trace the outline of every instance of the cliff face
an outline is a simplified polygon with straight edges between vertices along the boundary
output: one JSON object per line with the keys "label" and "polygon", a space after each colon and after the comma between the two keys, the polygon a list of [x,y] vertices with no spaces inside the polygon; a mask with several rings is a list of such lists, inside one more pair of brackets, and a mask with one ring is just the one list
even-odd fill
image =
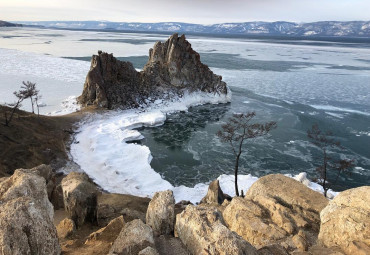
{"label": "cliff face", "polygon": [[149,60],[141,72],[137,72],[130,62],[119,61],[110,54],[100,52],[92,57],[91,67],[86,79],[82,95],[78,99],[81,104],[86,105],[95,105],[106,108],[113,108],[117,107],[126,108],[134,108],[139,106],[147,97],[156,98],[162,98],[169,94],[181,94],[185,91],[201,91],[211,93],[217,93],[226,94],[227,90],[226,83],[222,81],[222,77],[214,74],[207,66],[201,63],[199,54],[193,50],[190,43],[186,40],[183,34],[180,38],[177,34],[173,34],[165,43],[157,42],[149,52]]}

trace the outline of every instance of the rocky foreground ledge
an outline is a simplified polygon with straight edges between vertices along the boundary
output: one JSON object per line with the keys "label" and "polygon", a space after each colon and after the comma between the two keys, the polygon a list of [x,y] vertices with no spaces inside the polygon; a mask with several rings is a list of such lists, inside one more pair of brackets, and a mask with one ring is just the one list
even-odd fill
{"label": "rocky foreground ledge", "polygon": [[157,99],[165,99],[177,95],[181,96],[185,92],[195,92],[199,91],[216,94],[227,94],[227,90],[226,83],[222,81],[222,77],[214,74],[208,67],[201,62],[199,54],[193,50],[190,43],[186,40],[185,35],[179,37],[178,34],[174,34],[165,43],[159,42],[155,43],[153,48],[149,50],[149,59],[142,71],[137,72],[131,63],[117,60],[113,55],[99,51],[98,55],[93,55],[90,70],[87,75],[82,95],[77,100],[83,105],[94,105],[105,108],[136,108],[144,103],[149,98],[153,101]]}
{"label": "rocky foreground ledge", "polygon": [[[226,255],[259,254],[303,254],[370,254],[370,185],[343,191],[330,202],[326,198],[297,181],[279,174],[270,175],[260,178],[248,191],[245,197],[230,197],[223,193],[217,180],[211,183],[208,192],[199,205],[193,205],[185,201],[176,204],[171,190],[158,192],[151,199],[136,197],[128,195],[103,193],[84,173],[71,173],[58,182],[51,167],[44,165],[31,169],[17,169],[11,177],[0,178],[0,254],[95,254],[167,254],[222,254]],[[56,220],[54,213],[60,214],[60,206],[66,217],[62,220]]]}

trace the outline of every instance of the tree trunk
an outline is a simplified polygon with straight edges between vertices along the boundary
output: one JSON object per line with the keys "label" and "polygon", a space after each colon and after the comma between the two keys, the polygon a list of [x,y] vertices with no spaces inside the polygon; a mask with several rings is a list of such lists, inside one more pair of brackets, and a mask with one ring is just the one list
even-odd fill
{"label": "tree trunk", "polygon": [[327,154],[325,149],[324,152],[324,157],[323,172],[322,174],[323,182],[324,196],[327,197],[327,192],[328,188],[326,187],[327,177]]}
{"label": "tree trunk", "polygon": [[235,169],[235,190],[236,196],[239,196],[238,185],[238,179],[237,181],[238,173],[238,167],[239,163],[240,153],[239,153],[236,158]]}
{"label": "tree trunk", "polygon": [[34,103],[32,97],[30,97],[32,108],[32,113],[34,113]]}
{"label": "tree trunk", "polygon": [[11,114],[8,121],[7,120],[7,125],[8,127],[12,119],[16,109],[17,109],[21,101],[19,99],[17,103],[12,110]]}

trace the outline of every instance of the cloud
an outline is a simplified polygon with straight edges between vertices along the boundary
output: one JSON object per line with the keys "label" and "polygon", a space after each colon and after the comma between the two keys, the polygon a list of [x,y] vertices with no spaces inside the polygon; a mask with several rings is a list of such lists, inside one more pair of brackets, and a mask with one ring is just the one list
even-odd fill
{"label": "cloud", "polygon": [[253,21],[259,20],[264,21],[272,21],[281,20],[303,22],[326,20],[370,20],[370,1],[366,0],[247,0],[152,0],[127,0],[123,1],[115,0],[34,0],[0,0],[0,17],[5,20],[40,20],[101,20],[139,22],[149,22],[172,21],[209,24],[213,23]]}

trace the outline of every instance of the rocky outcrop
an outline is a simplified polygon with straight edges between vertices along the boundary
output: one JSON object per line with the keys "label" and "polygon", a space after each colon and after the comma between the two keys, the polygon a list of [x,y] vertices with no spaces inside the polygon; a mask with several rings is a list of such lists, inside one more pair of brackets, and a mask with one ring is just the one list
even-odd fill
{"label": "rocky outcrop", "polygon": [[136,255],[143,250],[148,247],[155,247],[153,233],[152,229],[148,225],[144,224],[141,220],[137,219],[130,222],[126,224],[113,244],[109,252],[109,254],[121,255],[128,254]]}
{"label": "rocky outcrop", "polygon": [[198,206],[188,205],[184,211],[176,216],[175,235],[178,236],[187,248],[192,254],[218,254],[222,255],[233,254],[237,255],[248,254],[257,254],[256,249],[246,241],[244,240],[234,232],[230,231],[225,225],[221,212],[213,207],[205,206]]}
{"label": "rocky outcrop", "polygon": [[329,203],[321,212],[321,223],[319,236],[319,240],[328,247],[338,246],[348,254],[370,254],[370,186],[365,186],[357,188],[351,189],[342,192],[331,201]]}
{"label": "rocky outcrop", "polygon": [[75,223],[77,227],[81,226],[86,221],[94,222],[96,215],[95,216],[96,205],[97,189],[95,185],[89,178],[85,173],[72,172],[65,177],[62,181],[61,184],[63,192],[64,203],[65,209],[69,215],[69,216]]}
{"label": "rocky outcrop", "polygon": [[179,37],[178,34],[174,34],[165,43],[157,42],[149,52],[149,60],[141,72],[137,72],[130,62],[123,62],[118,60],[111,54],[104,53],[100,51],[98,55],[93,55],[90,70],[87,75],[82,95],[77,100],[84,105],[95,105],[106,108],[113,108],[117,107],[126,108],[133,108],[137,107],[150,97],[153,101],[157,98],[164,98],[169,94],[177,94],[181,95],[185,90],[190,92],[197,91],[201,91],[209,93],[226,94],[227,90],[226,83],[222,81],[222,77],[214,74],[207,66],[201,63],[199,54],[193,50],[190,43],[186,40],[184,35]]}
{"label": "rocky outcrop", "polygon": [[146,217],[146,223],[153,229],[154,233],[161,235],[162,234],[170,234],[174,231],[175,217],[175,201],[172,190],[166,190],[168,191],[156,192],[154,195],[148,206]]}
{"label": "rocky outcrop", "polygon": [[228,195],[223,193],[223,192],[220,187],[219,180],[214,180],[214,181],[210,183],[206,196],[200,201],[200,204],[204,203],[211,204],[219,204],[221,205],[224,201],[225,200],[231,200],[231,197]]}
{"label": "rocky outcrop", "polygon": [[54,214],[52,206],[48,199],[46,187],[45,179],[32,171],[21,169],[15,171],[13,175],[0,183],[0,253],[5,255],[18,254],[60,254],[61,250],[59,244],[57,234],[53,221]]}
{"label": "rocky outcrop", "polygon": [[261,248],[268,245],[277,244],[281,245],[290,252],[296,250],[305,251],[316,242],[319,229],[320,221],[319,213],[325,206],[328,202],[324,196],[317,192],[313,191],[297,181],[279,174],[275,174],[262,177],[250,187],[244,199],[239,197],[234,198],[228,206],[224,209],[223,214],[226,223],[229,228],[237,233],[257,248]]}
{"label": "rocky outcrop", "polygon": [[99,195],[97,199],[97,221],[98,225],[102,227],[107,225],[111,220],[122,215],[127,223],[135,219],[140,219],[145,222],[146,214],[150,198],[145,198],[122,194],[108,194],[104,193]]}

